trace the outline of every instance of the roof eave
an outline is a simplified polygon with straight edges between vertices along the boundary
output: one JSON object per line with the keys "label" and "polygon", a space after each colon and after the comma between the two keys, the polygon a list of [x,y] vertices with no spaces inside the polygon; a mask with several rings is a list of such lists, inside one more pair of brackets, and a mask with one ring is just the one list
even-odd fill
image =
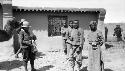
{"label": "roof eave", "polygon": [[51,11],[49,10],[56,11],[62,11],[62,12],[66,11],[69,12],[67,11],[74,12],[86,12],[86,11],[90,12],[88,11],[93,12],[100,12],[100,13],[105,15],[106,14],[106,10],[103,8],[59,8],[45,7],[25,7],[17,6],[13,6],[13,9],[17,9],[15,10],[20,9],[20,12],[22,10],[27,11],[25,10],[32,11]]}

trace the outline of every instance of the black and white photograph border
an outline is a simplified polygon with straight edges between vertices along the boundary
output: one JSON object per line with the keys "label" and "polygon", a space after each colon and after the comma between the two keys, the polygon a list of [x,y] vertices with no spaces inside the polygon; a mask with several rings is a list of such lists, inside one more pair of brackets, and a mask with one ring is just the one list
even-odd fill
{"label": "black and white photograph border", "polygon": [[67,0],[0,0],[0,71],[125,71],[125,7],[124,5],[125,1],[123,0]]}

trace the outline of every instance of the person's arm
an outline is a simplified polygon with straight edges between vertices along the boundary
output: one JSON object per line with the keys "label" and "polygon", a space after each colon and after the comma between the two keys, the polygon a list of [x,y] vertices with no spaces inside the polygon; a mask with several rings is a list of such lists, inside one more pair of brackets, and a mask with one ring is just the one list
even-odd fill
{"label": "person's arm", "polygon": [[97,39],[98,37],[98,45],[102,46],[104,42],[104,38],[102,32],[99,32],[98,35]]}
{"label": "person's arm", "polygon": [[121,27],[121,32],[123,32],[123,29]]}
{"label": "person's arm", "polygon": [[67,29],[66,34],[66,39],[69,40],[69,31]]}
{"label": "person's arm", "polygon": [[84,32],[81,28],[80,34],[81,32],[80,39],[80,46],[83,47],[85,40],[84,36]]}
{"label": "person's arm", "polygon": [[64,27],[61,27],[61,34],[63,38],[66,34],[66,32]]}
{"label": "person's arm", "polygon": [[92,34],[88,33],[87,38],[89,44],[92,45],[91,35]]}
{"label": "person's arm", "polygon": [[116,36],[116,27],[114,30],[113,36]]}

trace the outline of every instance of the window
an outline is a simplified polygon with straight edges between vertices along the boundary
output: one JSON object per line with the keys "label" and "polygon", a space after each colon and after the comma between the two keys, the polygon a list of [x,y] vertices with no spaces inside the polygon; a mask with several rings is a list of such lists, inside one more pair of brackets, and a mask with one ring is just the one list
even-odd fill
{"label": "window", "polygon": [[60,36],[61,34],[61,27],[63,26],[62,21],[65,21],[63,20],[67,21],[67,16],[48,16],[48,22],[49,20],[48,29],[48,36]]}

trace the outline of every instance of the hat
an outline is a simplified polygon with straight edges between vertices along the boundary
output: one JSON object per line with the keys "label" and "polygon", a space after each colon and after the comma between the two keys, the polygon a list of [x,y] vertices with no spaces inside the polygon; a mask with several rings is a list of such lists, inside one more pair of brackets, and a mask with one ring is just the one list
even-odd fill
{"label": "hat", "polygon": [[115,26],[119,26],[121,25],[117,25]]}
{"label": "hat", "polygon": [[74,20],[73,23],[73,25],[79,25],[79,21],[78,20]]}
{"label": "hat", "polygon": [[21,22],[24,22],[25,20],[26,19],[21,19]]}
{"label": "hat", "polygon": [[72,21],[75,23],[79,23],[79,21],[77,20]]}
{"label": "hat", "polygon": [[22,27],[32,27],[30,26],[28,21],[24,21],[22,25]]}

